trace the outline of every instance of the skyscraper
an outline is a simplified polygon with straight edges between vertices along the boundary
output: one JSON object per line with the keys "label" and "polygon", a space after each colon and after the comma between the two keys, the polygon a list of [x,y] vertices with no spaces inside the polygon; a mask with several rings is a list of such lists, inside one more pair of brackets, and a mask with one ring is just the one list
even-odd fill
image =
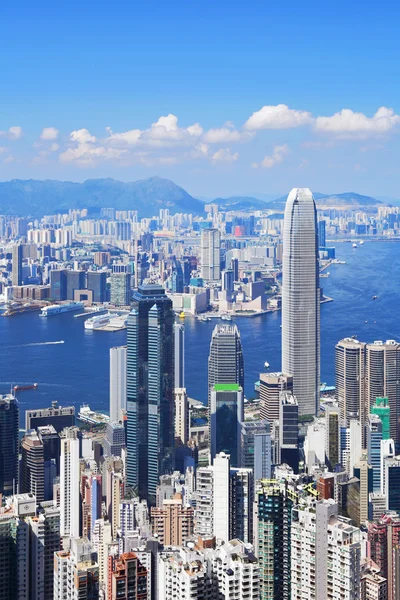
{"label": "skyscraper", "polygon": [[184,356],[184,325],[181,323],[174,323],[174,351],[175,355],[174,366],[175,371],[174,380],[174,388],[184,388],[185,386],[184,367],[185,363]]}
{"label": "skyscraper", "polygon": [[113,273],[110,278],[110,302],[117,306],[129,306],[130,302],[131,288],[131,273]]}
{"label": "skyscraper", "polygon": [[390,410],[390,436],[398,446],[400,443],[399,421],[400,417],[400,344],[392,339],[385,341],[376,341],[372,344],[366,344],[366,366],[365,370],[366,386],[366,404],[368,408],[374,406],[376,398],[381,397],[387,397]]}
{"label": "skyscraper", "polygon": [[72,427],[64,430],[61,442],[60,479],[60,535],[78,538],[80,533],[80,504],[79,500],[80,470],[80,441],[78,436],[79,430]]}
{"label": "skyscraper", "polygon": [[282,323],[282,370],[294,376],[294,393],[299,403],[299,414],[317,414],[319,409],[320,366],[320,298],[317,225],[316,208],[310,189],[295,188],[289,193],[285,208],[283,242]]}
{"label": "skyscraper", "polygon": [[18,447],[19,441],[19,410],[18,403],[15,397],[11,395],[0,396],[0,494],[9,495],[16,492],[18,483],[18,469],[19,451]]}
{"label": "skyscraper", "polygon": [[378,416],[382,423],[382,440],[390,439],[390,409],[388,399],[383,397],[377,397],[374,405],[370,408],[370,413]]}
{"label": "skyscraper", "polygon": [[216,325],[212,334],[208,364],[208,398],[210,407],[210,397],[212,388],[216,384],[231,384],[236,383],[244,390],[244,365],[241,341],[239,331],[236,325]]}
{"label": "skyscraper", "polygon": [[240,455],[241,441],[241,424],[244,420],[243,389],[236,383],[229,384],[215,384],[211,391],[210,414],[210,438],[211,460],[213,460],[218,453],[222,452],[229,454],[232,467],[239,467],[241,459]]}
{"label": "skyscraper", "polygon": [[201,277],[207,281],[219,281],[221,277],[220,260],[220,232],[216,229],[203,229],[201,233]]}
{"label": "skyscraper", "polygon": [[348,427],[351,419],[359,418],[363,428],[366,426],[366,421],[369,411],[366,410],[365,401],[365,343],[352,338],[345,338],[338,342],[335,348],[335,363],[336,397],[340,412],[340,419],[341,425]]}
{"label": "skyscraper", "polygon": [[121,346],[119,347],[114,347],[110,349],[110,422],[117,422],[122,421],[123,415],[123,411],[126,411],[127,397],[127,346]]}
{"label": "skyscraper", "polygon": [[12,286],[19,286],[23,284],[22,270],[23,244],[17,244],[12,247]]}
{"label": "skyscraper", "polygon": [[293,392],[293,376],[278,372],[276,373],[260,373],[260,417],[271,422],[275,420],[279,420],[280,410],[280,394],[285,391]]}
{"label": "skyscraper", "polygon": [[174,333],[173,329],[174,317],[171,300],[165,295],[164,288],[158,285],[150,284],[140,286],[133,296],[131,312],[128,319],[127,382],[127,449],[128,453],[127,476],[127,483],[138,491],[140,497],[154,503],[159,476],[171,471],[173,459],[174,433]]}

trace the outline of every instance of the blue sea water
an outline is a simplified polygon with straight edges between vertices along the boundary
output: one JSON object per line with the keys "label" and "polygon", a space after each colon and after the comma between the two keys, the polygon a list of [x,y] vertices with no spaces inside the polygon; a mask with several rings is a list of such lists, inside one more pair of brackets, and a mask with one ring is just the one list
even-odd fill
{"label": "blue sea water", "polygon": [[[87,402],[94,410],[108,411],[109,381],[109,348],[126,343],[126,330],[114,333],[84,330],[83,319],[74,318],[74,312],[42,319],[36,312],[0,319],[0,394],[9,392],[11,384],[39,383],[38,390],[19,392],[22,426],[24,409],[48,406],[52,400],[59,400],[62,404],[71,403],[78,407]],[[338,259],[346,261],[346,265],[333,265],[328,269],[330,276],[320,280],[325,294],[335,300],[321,306],[321,380],[334,385],[334,348],[337,341],[346,336],[356,335],[360,340],[400,339],[399,303],[400,289],[400,245],[394,242],[367,242],[354,250],[351,243],[336,243],[336,255]],[[280,370],[281,334],[281,313],[277,312],[260,317],[235,319],[242,337],[245,366],[245,392],[248,397],[254,396],[254,383],[264,369],[264,362],[269,361],[271,370]],[[207,396],[207,362],[211,334],[216,322],[200,322],[190,317],[185,319],[186,386],[191,397],[204,401]],[[47,344],[64,339],[65,344]],[[373,295],[380,296],[376,301],[371,300]]]}

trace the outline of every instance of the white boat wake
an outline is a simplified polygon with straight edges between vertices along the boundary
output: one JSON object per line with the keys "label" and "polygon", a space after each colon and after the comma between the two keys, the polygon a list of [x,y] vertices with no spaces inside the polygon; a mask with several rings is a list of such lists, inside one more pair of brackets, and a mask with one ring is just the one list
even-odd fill
{"label": "white boat wake", "polygon": [[18,348],[35,346],[56,345],[60,344],[64,344],[65,343],[64,339],[59,341],[38,342],[35,342],[26,344],[22,344],[3,347],[6,348],[10,348],[8,349],[14,348]]}

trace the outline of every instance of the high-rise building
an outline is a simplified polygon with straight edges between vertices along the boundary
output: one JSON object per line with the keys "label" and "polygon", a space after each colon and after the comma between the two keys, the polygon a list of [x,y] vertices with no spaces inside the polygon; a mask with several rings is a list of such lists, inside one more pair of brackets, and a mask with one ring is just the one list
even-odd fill
{"label": "high-rise building", "polygon": [[126,411],[127,401],[127,346],[116,347],[110,348],[110,421],[114,422],[118,422],[122,421],[124,412]]}
{"label": "high-rise building", "polygon": [[107,456],[122,456],[122,449],[126,446],[125,433],[125,425],[121,422],[110,421],[106,427],[106,433],[104,443],[104,454]]}
{"label": "high-rise building", "polygon": [[387,510],[400,512],[400,455],[392,458],[387,458],[384,460],[385,478],[385,487],[384,491],[387,501]]}
{"label": "high-rise building", "polygon": [[373,491],[373,470],[371,466],[368,462],[368,456],[366,452],[362,454],[362,455],[359,461],[354,465],[354,475],[359,481],[359,522],[354,522],[358,527],[367,520],[370,513],[369,496]]}
{"label": "high-rise building", "polygon": [[211,391],[215,384],[229,384],[236,383],[244,390],[244,365],[242,348],[239,330],[236,325],[216,325],[213,331],[210,346],[210,351],[208,361],[208,399],[210,407]]}
{"label": "high-rise building", "polygon": [[52,269],[50,272],[50,298],[53,300],[58,301],[67,300],[67,271],[64,269]]}
{"label": "high-rise building", "polygon": [[222,540],[227,540],[235,538],[251,543],[253,534],[252,529],[253,512],[252,507],[254,494],[253,475],[251,469],[235,469],[230,467],[230,460],[228,455],[221,453],[214,458],[213,466],[199,468],[196,473],[196,490],[195,494],[196,502],[194,534],[205,537],[214,536]]}
{"label": "high-rise building", "polygon": [[130,302],[131,290],[131,273],[113,273],[110,278],[110,300],[111,304],[118,306],[129,306]]}
{"label": "high-rise building", "polygon": [[220,281],[221,275],[220,260],[220,232],[216,229],[203,229],[201,233],[201,276],[204,280],[213,282],[214,281]]}
{"label": "high-rise building", "polygon": [[44,502],[44,451],[43,444],[36,431],[32,431],[26,433],[21,442],[21,454],[20,493],[30,493],[34,494],[38,502]]}
{"label": "high-rise building", "polygon": [[80,290],[84,290],[86,286],[85,283],[86,276],[85,271],[81,270],[76,271],[74,270],[67,270],[66,273],[67,278],[66,299],[71,300],[75,300],[75,292]]}
{"label": "high-rise building", "polygon": [[194,511],[192,506],[184,505],[181,494],[175,494],[173,498],[163,500],[162,507],[151,507],[151,517],[153,534],[156,534],[160,543],[166,546],[183,546],[193,535]]}
{"label": "high-rise building", "polygon": [[23,249],[23,244],[17,244],[12,247],[12,286],[18,286],[22,285],[23,281],[22,267]]}
{"label": "high-rise building", "polygon": [[367,428],[367,442],[368,460],[372,467],[373,471],[373,492],[377,493],[381,491],[381,452],[382,430],[382,423],[380,417],[374,414],[370,414],[369,416]]}
{"label": "high-rise building", "polygon": [[382,424],[382,440],[391,439],[390,430],[390,410],[388,398],[377,397],[374,404],[370,410],[371,414],[377,415],[380,419]]}
{"label": "high-rise building", "polygon": [[229,454],[232,467],[240,467],[241,451],[241,424],[244,420],[243,389],[236,383],[226,383],[224,384],[215,384],[211,390],[210,411],[210,443],[211,459],[221,452]]}
{"label": "high-rise building", "polygon": [[60,551],[56,552],[54,556],[54,600],[99,600],[99,568],[97,563],[93,558],[93,549],[91,544],[87,538],[73,538],[71,542],[70,550]]}
{"label": "high-rise building", "polygon": [[282,370],[294,376],[294,393],[299,403],[299,415],[319,413],[320,364],[320,298],[317,221],[315,203],[310,190],[295,188],[289,193],[285,208],[283,242],[282,285]]}
{"label": "high-rise building", "polygon": [[326,406],[325,412],[326,434],[326,456],[329,462],[331,469],[333,469],[341,462],[340,441],[340,412],[338,406]]}
{"label": "high-rise building", "polygon": [[374,406],[376,398],[387,397],[390,410],[390,437],[394,440],[396,444],[400,444],[400,432],[399,428],[400,410],[400,344],[392,339],[385,342],[381,341],[377,341],[372,344],[367,344],[366,349],[366,404],[370,407]]}
{"label": "high-rise building", "polygon": [[60,533],[62,537],[66,536],[78,538],[80,534],[80,503],[79,499],[80,493],[80,441],[78,436],[79,430],[72,427],[64,430],[62,435],[61,444],[60,473]]}
{"label": "high-rise building", "polygon": [[361,557],[360,530],[352,525],[350,521],[338,516],[338,505],[332,500],[315,501],[312,505],[298,505],[293,514],[293,520],[291,526],[291,600],[325,600],[329,598],[344,598],[348,600],[360,600],[360,563]]}
{"label": "high-rise building", "polygon": [[92,291],[93,295],[92,298],[94,302],[104,303],[107,299],[107,271],[87,271],[87,289]]}
{"label": "high-rise building", "polygon": [[271,453],[271,441],[270,426],[268,420],[262,420],[258,421],[246,421],[241,424],[241,467],[253,470],[255,481],[262,479],[271,479],[271,473],[272,462]]}
{"label": "high-rise building", "polygon": [[260,415],[261,419],[267,420],[271,423],[275,420],[279,420],[280,408],[280,394],[285,391],[293,392],[293,376],[286,374],[278,372],[274,373],[260,373]]}
{"label": "high-rise building", "polygon": [[174,258],[172,261],[171,274],[171,293],[183,293],[184,289],[184,278],[182,266],[180,262]]}
{"label": "high-rise building", "polygon": [[290,600],[291,586],[290,570],[291,548],[291,538],[290,531],[292,516],[292,510],[297,502],[297,491],[285,481],[263,480],[256,483],[254,510],[254,539],[255,553],[259,561],[260,571],[260,598],[264,600],[272,600],[277,599]]}
{"label": "high-rise building", "polygon": [[398,564],[396,564],[396,550],[400,545],[400,517],[395,513],[390,513],[383,516],[374,522],[367,522],[368,534],[368,558],[373,560],[380,570],[380,575],[387,580],[387,598],[393,600],[397,600],[400,593],[400,586],[398,578]]}
{"label": "high-rise building", "polygon": [[25,428],[27,432],[40,426],[52,425],[58,434],[66,427],[71,427],[75,425],[75,406],[64,406],[66,407],[59,406],[57,401],[53,401],[51,407],[43,409],[30,409],[25,411]]}
{"label": "high-rise building", "polygon": [[200,598],[211,600],[218,598],[234,598],[250,600],[259,600],[259,567],[258,562],[248,545],[237,539],[225,542],[205,540],[199,539],[196,548],[188,547],[171,549],[160,553],[158,559],[158,587],[157,600],[196,600]]}
{"label": "high-rise building", "polygon": [[326,221],[322,219],[318,221],[318,235],[319,247],[325,247],[326,245]]}
{"label": "high-rise building", "polygon": [[180,323],[174,323],[174,386],[176,388],[185,388],[185,358],[184,354],[185,350],[184,339],[185,330],[184,329],[184,325]]}
{"label": "high-rise building", "polygon": [[19,408],[17,399],[12,394],[0,396],[0,494],[6,495],[10,495],[16,492],[18,487],[18,472],[19,450]]}
{"label": "high-rise building", "polygon": [[123,554],[119,557],[108,556],[109,566],[109,575],[107,600],[150,600],[148,593],[148,580],[150,576],[146,567],[141,561],[136,553],[130,552]]}
{"label": "high-rise building", "polygon": [[298,405],[296,397],[290,392],[286,391],[281,393],[280,398],[279,433],[279,444],[280,464],[288,464],[297,474],[299,466],[299,451],[298,426],[299,422],[298,415]]}
{"label": "high-rise building", "polygon": [[150,503],[154,504],[157,484],[160,475],[171,471],[173,459],[174,435],[174,400],[173,396],[174,382],[174,316],[171,299],[167,297],[162,286],[149,284],[140,286],[133,296],[132,309],[128,318],[127,385],[127,450],[128,454],[127,475],[127,484],[138,491],[140,497],[149,499]]}
{"label": "high-rise building", "polygon": [[178,440],[182,445],[186,445],[189,439],[190,427],[189,405],[186,390],[185,388],[175,388],[174,394],[175,400],[175,440]]}
{"label": "high-rise building", "polygon": [[336,344],[335,353],[336,397],[340,411],[340,421],[343,426],[348,427],[351,419],[359,419],[361,426],[362,443],[364,448],[366,447],[366,429],[369,412],[369,407],[366,402],[365,393],[365,343],[352,338],[345,338]]}

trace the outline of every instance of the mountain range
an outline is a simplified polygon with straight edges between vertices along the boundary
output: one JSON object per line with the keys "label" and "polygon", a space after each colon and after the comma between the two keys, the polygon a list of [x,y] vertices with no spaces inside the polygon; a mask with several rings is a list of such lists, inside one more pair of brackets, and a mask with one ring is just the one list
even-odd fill
{"label": "mountain range", "polygon": [[93,179],[80,183],[49,180],[13,180],[5,182],[0,182],[0,214],[29,215],[36,217],[75,209],[87,208],[92,215],[99,211],[103,207],[110,207],[121,210],[138,210],[140,217],[149,217],[157,214],[161,208],[168,208],[171,213],[186,212],[195,214],[204,213],[204,203],[188,194],[185,190],[169,180],[157,177],[126,183],[110,179]]}
{"label": "mountain range", "polygon": [[[161,208],[168,208],[172,214],[183,212],[204,215],[204,201],[194,197],[170,180],[158,177],[150,178],[127,183],[111,179],[92,179],[81,183],[50,180],[13,180],[0,183],[0,214],[40,217],[46,214],[52,214],[69,210],[87,208],[92,215],[98,214],[101,207],[110,207],[121,210],[138,210],[140,217],[149,217],[157,214]],[[319,208],[361,208],[365,210],[374,210],[382,202],[375,198],[350,192],[339,194],[323,194],[318,192],[313,194]],[[279,211],[285,208],[286,195],[269,201],[252,196],[233,196],[211,200],[224,210],[256,210],[271,209]]]}

